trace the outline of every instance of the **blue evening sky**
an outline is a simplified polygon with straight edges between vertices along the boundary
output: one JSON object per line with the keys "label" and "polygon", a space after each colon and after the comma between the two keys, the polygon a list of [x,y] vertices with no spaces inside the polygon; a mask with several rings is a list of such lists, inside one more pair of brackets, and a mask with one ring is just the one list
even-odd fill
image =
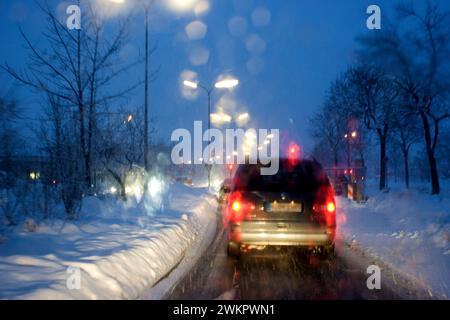
{"label": "blue evening sky", "polygon": [[[321,104],[325,92],[331,81],[355,59],[354,51],[357,47],[355,37],[365,32],[377,32],[366,30],[366,9],[371,3],[381,6],[383,19],[389,13],[396,1],[349,0],[345,1],[319,0],[209,0],[209,11],[198,16],[191,10],[184,12],[173,12],[161,3],[153,9],[151,16],[151,43],[158,42],[158,50],[151,57],[151,68],[161,67],[159,76],[150,89],[150,114],[156,118],[154,125],[157,131],[153,139],[169,143],[172,130],[182,127],[191,128],[194,120],[206,120],[206,94],[200,93],[194,98],[184,96],[181,81],[183,75],[196,73],[198,81],[205,84],[213,83],[222,75],[234,76],[240,80],[239,87],[231,92],[217,90],[213,96],[213,109],[221,105],[230,116],[248,111],[252,119],[246,127],[265,128],[279,128],[291,139],[295,140],[308,149],[312,144],[307,120]],[[0,63],[7,62],[16,67],[23,67],[27,59],[23,41],[18,32],[18,22],[37,46],[46,46],[41,34],[45,25],[45,21],[33,1],[0,0],[0,30],[1,38]],[[143,53],[143,17],[141,12],[135,19],[131,27],[131,38],[122,55],[125,61]],[[38,118],[41,111],[39,96],[21,87],[16,92],[28,118]],[[202,39],[190,40],[184,28],[194,20],[199,20],[207,26],[206,34]],[[143,105],[143,86],[134,93],[129,103],[136,105]],[[15,86],[6,75],[0,73],[0,84],[4,90]],[[76,2],[47,0],[55,8]],[[125,84],[136,80],[137,75],[133,73],[119,80]],[[114,24],[117,17],[111,17],[109,23]],[[28,122],[22,126],[30,132]]]}

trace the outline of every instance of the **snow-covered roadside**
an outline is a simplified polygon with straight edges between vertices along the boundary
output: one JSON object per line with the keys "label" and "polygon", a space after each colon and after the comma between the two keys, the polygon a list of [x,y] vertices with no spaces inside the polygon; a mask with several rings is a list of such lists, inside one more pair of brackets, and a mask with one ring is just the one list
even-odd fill
{"label": "snow-covered roadside", "polygon": [[338,205],[338,222],[339,234],[343,236],[347,242],[384,264],[428,291],[432,298],[450,299],[450,197],[444,196],[432,196],[416,191],[392,191],[388,193],[372,192],[367,203],[359,204],[340,197],[337,199]]}
{"label": "snow-covered roadside", "polygon": [[[168,206],[163,211],[152,216],[148,216],[135,207],[115,201],[103,201],[93,198],[87,200],[82,209],[82,220],[75,223],[56,221],[49,225],[41,224],[35,232],[20,230],[10,235],[0,246],[0,298],[5,299],[132,299],[137,297],[143,292],[151,292],[151,288],[167,275],[167,273],[180,263],[191,245],[206,241],[215,227],[216,199],[204,189],[190,188],[180,184],[170,185]],[[79,267],[81,277],[80,288],[70,290],[67,286],[67,279],[71,285]],[[152,297],[157,298],[165,293],[161,286]]]}

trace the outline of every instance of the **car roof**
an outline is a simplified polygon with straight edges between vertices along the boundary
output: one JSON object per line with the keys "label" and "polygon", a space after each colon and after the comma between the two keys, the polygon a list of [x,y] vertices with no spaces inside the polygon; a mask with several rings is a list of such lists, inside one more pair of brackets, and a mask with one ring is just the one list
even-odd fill
{"label": "car roof", "polygon": [[[314,167],[320,170],[322,169],[322,167],[320,163],[314,158],[305,158],[292,160],[287,158],[280,158],[279,160],[279,164],[281,168],[286,167],[293,167],[291,166],[300,167],[307,167],[309,166]],[[270,163],[266,165],[259,163],[253,164],[248,163],[244,164],[240,164],[238,168],[239,171],[239,168],[251,167],[255,166],[260,167],[270,166]]]}

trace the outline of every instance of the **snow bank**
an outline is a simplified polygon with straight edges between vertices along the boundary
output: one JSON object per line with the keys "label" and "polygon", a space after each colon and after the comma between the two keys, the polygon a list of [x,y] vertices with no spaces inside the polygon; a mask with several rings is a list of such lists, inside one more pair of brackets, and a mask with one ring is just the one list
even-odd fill
{"label": "snow bank", "polygon": [[[0,298],[5,299],[130,299],[138,297],[141,292],[149,290],[178,265],[194,241],[202,241],[211,228],[215,228],[216,200],[203,189],[197,189],[178,184],[170,185],[166,207],[151,215],[145,214],[146,208],[132,203],[123,203],[112,199],[102,200],[90,198],[84,200],[80,221],[74,223],[55,221],[51,224],[40,224],[35,232],[30,232],[25,228],[10,235],[0,245]],[[80,277],[79,290],[75,278],[79,271]]]}
{"label": "snow bank", "polygon": [[449,299],[450,293],[450,197],[444,196],[433,196],[415,191],[392,191],[388,193],[377,192],[373,193],[365,204],[358,204],[343,198],[338,198],[338,227],[341,235],[353,245],[363,249],[373,257],[380,260],[427,290],[431,297]]}

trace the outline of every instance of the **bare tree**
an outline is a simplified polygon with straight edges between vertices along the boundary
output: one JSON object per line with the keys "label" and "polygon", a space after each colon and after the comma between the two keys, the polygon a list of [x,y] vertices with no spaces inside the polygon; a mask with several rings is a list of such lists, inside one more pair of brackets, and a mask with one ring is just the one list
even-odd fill
{"label": "bare tree", "polygon": [[0,139],[1,143],[0,152],[0,167],[3,172],[0,172],[0,189],[4,189],[6,200],[0,201],[0,207],[8,225],[15,224],[14,216],[20,202],[17,193],[14,189],[17,181],[13,168],[13,163],[14,159],[19,153],[24,142],[17,128],[17,122],[20,116],[20,112],[17,101],[9,99],[4,96],[0,96]]}
{"label": "bare tree", "polygon": [[380,151],[380,174],[379,185],[380,191],[386,187],[387,161],[386,147],[388,142],[388,138],[393,125],[393,115],[396,111],[396,105],[398,98],[399,90],[395,84],[388,76],[380,70],[373,67],[364,66],[360,66],[347,70],[346,77],[348,78],[349,90],[346,94],[350,101],[347,105],[351,110],[350,112],[357,117],[362,120],[366,127],[376,133],[378,139]]}
{"label": "bare tree", "polygon": [[360,39],[364,46],[361,53],[366,62],[375,63],[393,76],[394,80],[403,91],[408,103],[404,105],[413,113],[418,116],[423,127],[423,134],[431,181],[431,194],[440,194],[439,177],[435,153],[438,142],[441,122],[450,118],[450,113],[448,99],[444,99],[450,90],[450,40],[448,36],[450,33],[449,12],[441,10],[438,6],[428,1],[423,12],[419,12],[412,4],[399,6],[397,10],[400,20],[399,25],[386,27],[370,37],[364,37]]}
{"label": "bare tree", "polygon": [[47,4],[38,4],[47,22],[47,28],[43,35],[46,41],[46,47],[41,49],[35,46],[20,27],[20,31],[29,52],[29,62],[24,70],[19,71],[7,64],[1,66],[5,71],[20,83],[35,89],[44,95],[45,100],[50,95],[61,100],[63,104],[74,107],[77,120],[76,129],[79,148],[83,161],[83,165],[80,169],[83,177],[84,184],[88,189],[92,183],[92,160],[97,108],[110,104],[124,97],[138,87],[143,81],[130,81],[119,89],[113,90],[112,85],[117,78],[137,65],[141,61],[134,61],[121,64],[119,54],[127,40],[127,28],[131,15],[120,22],[116,34],[105,30],[106,22],[99,17],[89,2],[82,2],[85,4],[83,21],[87,21],[81,30],[69,31]]}
{"label": "bare tree", "polygon": [[66,103],[63,99],[56,97],[49,93],[44,108],[44,115],[41,122],[42,124],[38,136],[41,143],[41,148],[49,162],[50,170],[52,170],[53,181],[50,182],[57,191],[64,206],[67,219],[75,219],[81,207],[81,200],[83,192],[83,183],[84,177],[82,176],[83,158],[78,157],[82,150],[75,136],[77,122],[76,107]]}
{"label": "bare tree", "polygon": [[394,144],[399,148],[401,152],[403,157],[404,179],[405,184],[406,188],[409,188],[410,182],[409,154],[412,145],[419,142],[420,123],[417,122],[418,118],[414,115],[407,111],[402,108],[397,108],[396,112],[393,115],[393,131],[392,135]]}
{"label": "bare tree", "polygon": [[[143,162],[144,154],[143,148],[145,141],[145,133],[142,129],[145,121],[144,118],[145,114],[139,106],[133,110],[123,108],[118,112],[113,113],[111,112],[105,113],[104,123],[99,129],[99,140],[96,147],[102,166],[120,187],[120,194],[122,199],[126,200],[126,183],[129,175],[146,168],[138,167]],[[134,170],[137,166],[138,170]]]}
{"label": "bare tree", "polygon": [[[351,117],[348,108],[348,98],[346,94],[348,85],[344,76],[340,75],[331,85],[326,95],[324,104],[319,112],[315,114],[311,121],[312,136],[320,142],[318,143],[326,143],[328,149],[332,151],[333,157],[333,163],[336,168],[340,164],[340,155],[344,152],[349,151],[345,149],[344,136],[348,129],[348,123]],[[350,161],[348,157],[351,154],[347,154],[347,158],[348,166]]]}

